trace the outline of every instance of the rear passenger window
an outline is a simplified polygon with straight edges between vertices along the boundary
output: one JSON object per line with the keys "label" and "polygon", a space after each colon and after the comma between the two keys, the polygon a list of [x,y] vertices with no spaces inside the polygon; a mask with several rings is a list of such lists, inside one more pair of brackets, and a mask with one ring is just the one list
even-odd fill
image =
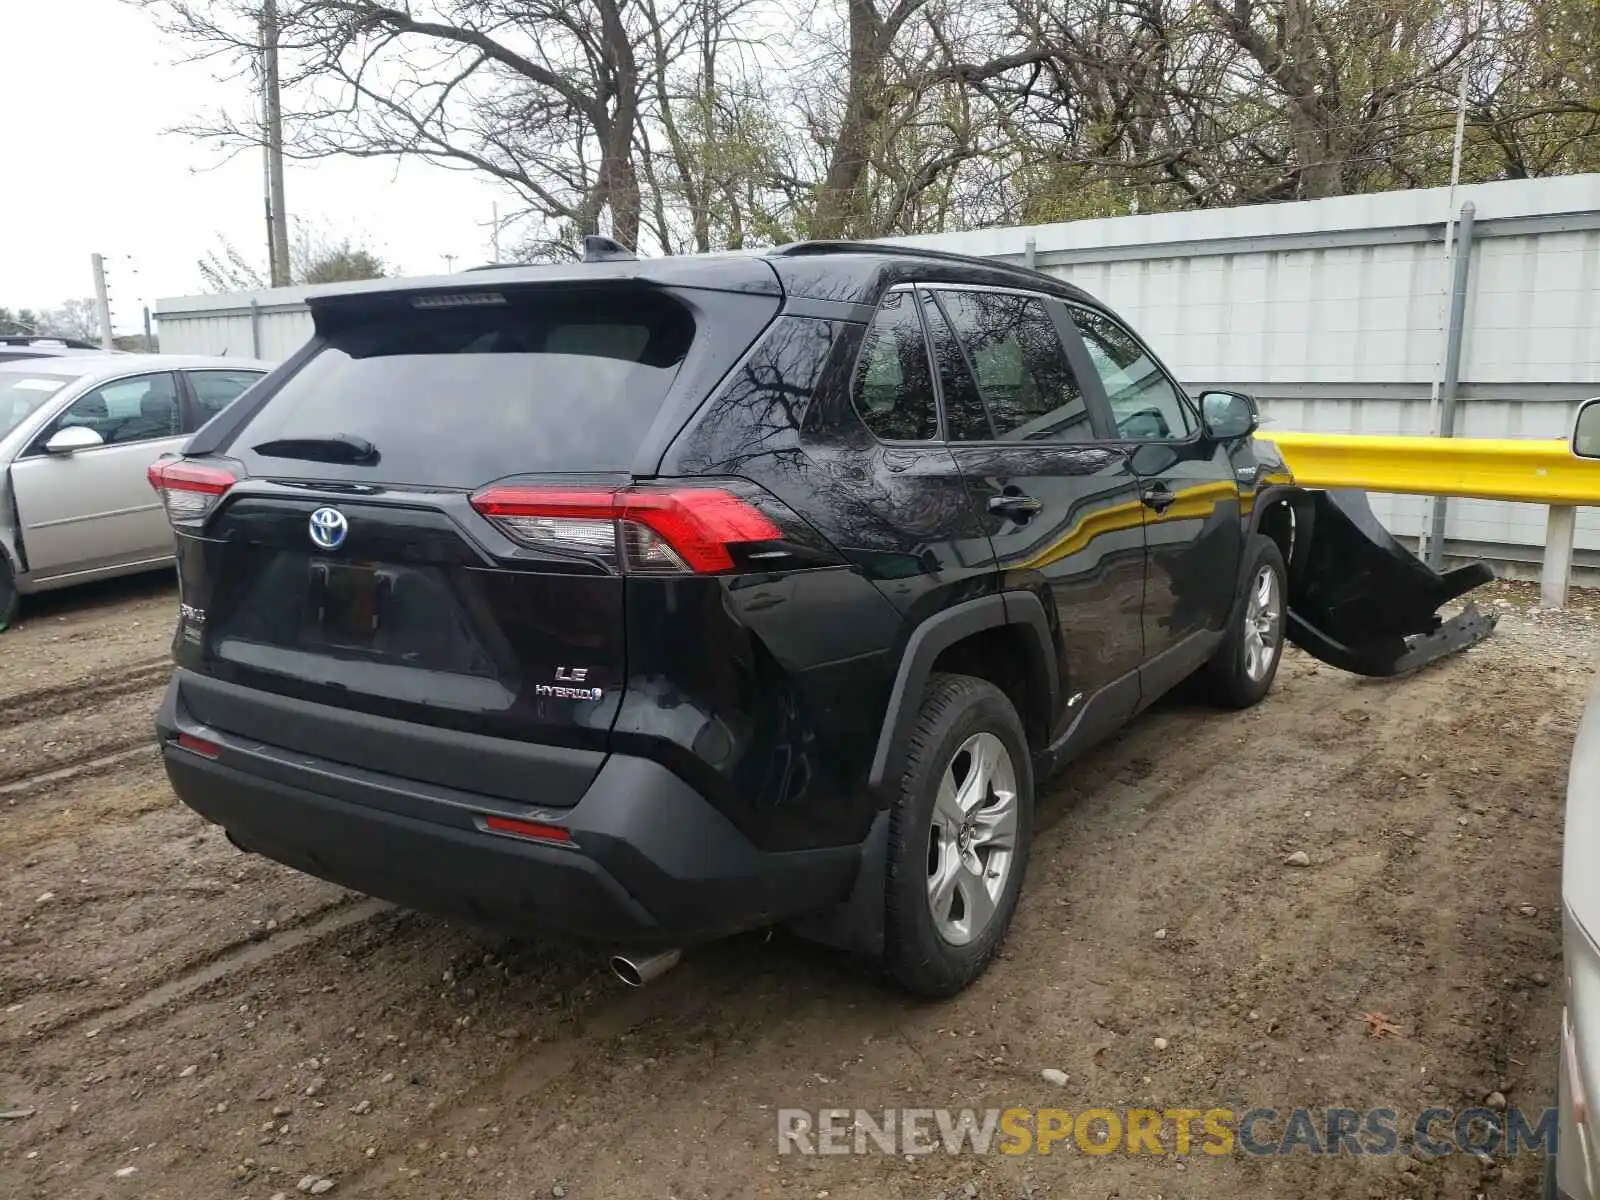
{"label": "rear passenger window", "polygon": [[1077,308],[1068,308],[1090,358],[1102,380],[1118,435],[1131,440],[1185,440],[1195,431],[1188,408],[1174,384],[1132,335],[1098,312]]}
{"label": "rear passenger window", "polygon": [[262,376],[258,373],[232,370],[198,370],[187,373],[195,396],[198,420],[201,425],[221,412]]}
{"label": "rear passenger window", "polygon": [[913,296],[908,292],[891,292],[885,297],[865,337],[853,380],[852,395],[861,419],[880,441],[931,441],[939,436],[926,343]]}
{"label": "rear passenger window", "polygon": [[944,387],[951,414],[951,440],[1045,441],[1084,442],[1095,440],[1083,392],[1072,372],[1049,311],[1040,299],[1007,293],[951,290],[939,292],[939,301],[947,313],[958,347],[948,349],[941,344],[941,377],[947,379],[958,367],[945,359],[958,348],[982,405],[983,420],[957,415],[972,407],[963,384]]}

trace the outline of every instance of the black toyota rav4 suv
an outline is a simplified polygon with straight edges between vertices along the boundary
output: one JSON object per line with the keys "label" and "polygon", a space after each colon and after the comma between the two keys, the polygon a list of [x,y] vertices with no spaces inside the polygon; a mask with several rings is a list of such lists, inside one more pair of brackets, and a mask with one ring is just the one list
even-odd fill
{"label": "black toyota rav4 suv", "polygon": [[181,589],[175,673],[157,724],[176,793],[244,849],[378,897],[508,931],[551,929],[607,943],[636,981],[685,946],[776,922],[866,954],[912,991],[948,995],[982,972],[1011,921],[1028,861],[1039,780],[1192,674],[1224,706],[1252,705],[1270,689],[1284,634],[1291,481],[1271,446],[1254,442],[1255,406],[1233,392],[1189,398],[1131,328],[1087,294],[1043,274],[990,262],[887,246],[803,243],[761,254],[638,261],[607,248],[574,265],[495,268],[429,280],[377,280],[313,297],[311,342],[151,474],[176,531]]}

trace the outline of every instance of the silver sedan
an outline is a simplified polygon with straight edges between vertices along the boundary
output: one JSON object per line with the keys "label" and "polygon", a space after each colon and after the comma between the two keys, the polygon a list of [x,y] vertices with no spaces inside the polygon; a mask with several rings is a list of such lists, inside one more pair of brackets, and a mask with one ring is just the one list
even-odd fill
{"label": "silver sedan", "polygon": [[77,354],[0,362],[0,630],[13,618],[21,595],[158,567],[173,559],[172,532],[158,497],[147,482],[147,469],[162,454],[178,450],[195,430],[222,410],[271,369],[271,364],[249,359],[186,357],[180,355]]}

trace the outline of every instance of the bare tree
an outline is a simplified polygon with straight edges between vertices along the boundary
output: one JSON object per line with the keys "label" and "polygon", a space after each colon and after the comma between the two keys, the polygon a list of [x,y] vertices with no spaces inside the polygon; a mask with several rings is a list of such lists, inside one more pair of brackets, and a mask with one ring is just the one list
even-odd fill
{"label": "bare tree", "polygon": [[1509,0],[1490,9],[1486,38],[1492,51],[1476,56],[1469,80],[1468,122],[1469,142],[1467,170],[1488,177],[1522,178],[1600,170],[1600,58],[1593,50],[1600,42],[1600,5],[1590,0]]}
{"label": "bare tree", "polygon": [[[636,54],[649,26],[638,0],[445,0],[394,7],[368,0],[279,0],[279,58],[285,93],[285,154],[292,158],[413,156],[484,173],[508,185],[539,217],[570,224],[576,234],[596,233],[608,222],[610,234],[631,247],[638,239],[641,199],[634,157],[645,77]],[[207,55],[238,63],[253,51],[252,5],[236,0],[203,5],[185,0],[143,0],[161,14],[165,26]],[[236,147],[259,144],[258,123],[224,114],[221,119],[190,131]]]}
{"label": "bare tree", "polygon": [[1203,0],[1222,32],[1246,54],[1261,74],[1255,83],[1282,98],[1280,113],[1293,154],[1286,165],[1294,181],[1294,198],[1317,198],[1355,191],[1407,132],[1417,132],[1415,99],[1466,67],[1463,58],[1479,36],[1483,19],[1473,3],[1440,4],[1432,0]]}
{"label": "bare tree", "polygon": [[91,297],[68,299],[57,308],[45,311],[38,319],[40,329],[44,332],[98,343],[101,332],[95,299]]}
{"label": "bare tree", "polygon": [[5,307],[0,307],[0,335],[33,335],[43,332],[43,322],[39,315],[31,308],[22,308],[15,310]]}
{"label": "bare tree", "polygon": [[[1326,196],[1440,182],[1448,176],[1457,82],[1469,77],[1467,179],[1532,175],[1600,167],[1600,11],[1591,0],[822,0],[806,7],[766,0],[276,0],[288,156],[416,157],[492,178],[521,200],[506,218],[521,228],[520,258],[571,257],[584,233],[609,233],[628,246],[674,254],[811,237],[870,237],[991,224]],[[149,7],[196,52],[238,74],[254,71],[260,0],[129,0]],[[190,131],[232,148],[260,145],[261,129],[253,108],[207,117]],[[244,275],[225,253],[210,264],[221,283]]]}
{"label": "bare tree", "polygon": [[[389,273],[389,267],[379,255],[349,235],[336,236],[308,221],[297,219],[293,224],[290,246],[290,283],[295,284],[318,284],[380,277]],[[268,275],[227,239],[219,236],[217,247],[208,251],[197,264],[206,291],[220,293],[262,290],[269,286]]]}

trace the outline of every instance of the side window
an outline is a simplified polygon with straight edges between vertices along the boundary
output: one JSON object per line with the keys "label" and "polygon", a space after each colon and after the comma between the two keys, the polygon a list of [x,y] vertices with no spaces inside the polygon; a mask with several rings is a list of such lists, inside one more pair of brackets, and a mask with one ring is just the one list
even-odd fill
{"label": "side window", "polygon": [[188,371],[187,376],[194,393],[196,404],[196,419],[193,423],[196,429],[224,410],[240,395],[262,377],[260,373],[247,371],[221,370]]}
{"label": "side window", "polygon": [[[971,440],[1088,442],[1095,439],[1085,398],[1069,364],[1050,313],[1040,299],[1007,293],[953,290],[938,293],[968,370],[968,382],[952,391],[947,382],[945,393],[952,412],[952,440]],[[973,403],[970,394],[962,389],[974,387],[984,415],[983,421],[955,414]],[[955,364],[946,367],[947,349],[941,345],[941,375],[947,379]]]}
{"label": "side window", "polygon": [[172,437],[179,434],[179,408],[174,376],[164,373],[118,380],[91,390],[72,403],[56,421],[55,428],[82,426],[92,429],[109,445]]}
{"label": "side window", "polygon": [[1068,311],[1081,334],[1086,349],[1103,384],[1117,432],[1123,438],[1138,440],[1183,440],[1191,436],[1195,428],[1191,414],[1178,389],[1138,342],[1126,331],[1100,313],[1069,306]]}
{"label": "side window", "polygon": [[934,440],[939,435],[927,349],[913,294],[902,291],[886,295],[864,338],[852,385],[852,397],[862,421],[882,441]]}

